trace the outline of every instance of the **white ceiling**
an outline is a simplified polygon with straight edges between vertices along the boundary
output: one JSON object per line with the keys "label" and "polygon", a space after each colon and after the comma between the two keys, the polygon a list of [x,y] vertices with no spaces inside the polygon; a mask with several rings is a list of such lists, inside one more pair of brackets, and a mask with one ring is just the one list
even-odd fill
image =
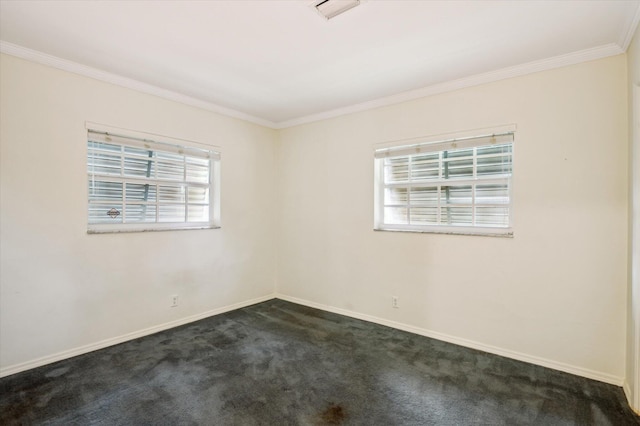
{"label": "white ceiling", "polygon": [[640,17],[640,1],[431,1],[369,0],[328,22],[318,15],[310,0],[162,1],[0,1],[0,39],[3,52],[46,60],[55,65],[127,85],[139,84],[140,88],[275,127],[281,127],[430,93],[429,88],[445,89],[452,80],[462,85],[536,70],[624,52]]}

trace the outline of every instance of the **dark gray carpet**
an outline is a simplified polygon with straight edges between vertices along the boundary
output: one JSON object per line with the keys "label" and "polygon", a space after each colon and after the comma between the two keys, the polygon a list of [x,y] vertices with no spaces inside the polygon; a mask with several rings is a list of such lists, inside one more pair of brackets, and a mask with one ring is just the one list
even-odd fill
{"label": "dark gray carpet", "polygon": [[51,424],[56,425],[405,425],[640,425],[640,419],[631,412],[620,388],[556,371],[278,300],[273,300],[64,361],[0,379],[0,425]]}

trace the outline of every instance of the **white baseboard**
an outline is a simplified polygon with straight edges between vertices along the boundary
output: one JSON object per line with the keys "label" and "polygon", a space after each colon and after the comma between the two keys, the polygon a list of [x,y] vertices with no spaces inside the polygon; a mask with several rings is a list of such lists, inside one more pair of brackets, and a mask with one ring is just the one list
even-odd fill
{"label": "white baseboard", "polygon": [[9,366],[0,369],[0,377],[3,377],[101,349],[206,318],[276,298],[306,306],[378,324],[459,345],[553,369],[623,387],[628,399],[630,394],[630,389],[628,384],[623,378],[600,372],[497,347],[466,339],[360,313],[317,303],[281,294],[275,293],[235,304],[226,306],[184,318],[94,343],[22,363]]}
{"label": "white baseboard", "polygon": [[634,406],[634,402],[631,387],[629,383],[625,378],[623,386],[623,389],[628,402],[631,408],[634,412],[640,416],[640,405],[638,406]]}
{"label": "white baseboard", "polygon": [[24,371],[59,361],[101,349],[169,329],[234,310],[273,299],[275,295],[274,293],[264,296],[222,307],[166,323],[122,335],[61,352],[22,363],[0,368],[0,377],[4,377]]}
{"label": "white baseboard", "polygon": [[518,352],[434,331],[417,327],[356,312],[321,304],[298,298],[276,293],[275,297],[279,299],[338,314],[382,325],[420,335],[478,350],[529,363],[561,371],[583,377],[619,386],[623,385],[624,379],[613,375],[567,364]]}
{"label": "white baseboard", "polygon": [[630,385],[626,379],[625,377],[622,387],[628,402],[631,407],[633,408],[632,401],[632,394]]}

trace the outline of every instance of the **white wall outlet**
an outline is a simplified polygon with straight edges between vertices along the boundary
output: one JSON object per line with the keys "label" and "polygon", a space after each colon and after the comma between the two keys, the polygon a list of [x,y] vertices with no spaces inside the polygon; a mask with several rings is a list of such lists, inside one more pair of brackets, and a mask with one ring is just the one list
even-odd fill
{"label": "white wall outlet", "polygon": [[171,307],[177,307],[178,305],[179,300],[179,296],[178,295],[175,295],[171,296]]}
{"label": "white wall outlet", "polygon": [[398,297],[396,296],[392,296],[392,307],[395,308],[399,308],[398,299]]}

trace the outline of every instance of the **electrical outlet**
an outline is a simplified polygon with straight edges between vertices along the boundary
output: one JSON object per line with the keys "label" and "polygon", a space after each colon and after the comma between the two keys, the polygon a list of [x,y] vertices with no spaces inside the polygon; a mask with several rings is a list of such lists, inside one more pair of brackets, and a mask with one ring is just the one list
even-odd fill
{"label": "electrical outlet", "polygon": [[396,296],[392,296],[392,307],[395,308],[399,308],[398,299],[398,297]]}
{"label": "electrical outlet", "polygon": [[171,307],[177,307],[178,305],[179,300],[179,296],[178,295],[175,295],[171,296]]}

